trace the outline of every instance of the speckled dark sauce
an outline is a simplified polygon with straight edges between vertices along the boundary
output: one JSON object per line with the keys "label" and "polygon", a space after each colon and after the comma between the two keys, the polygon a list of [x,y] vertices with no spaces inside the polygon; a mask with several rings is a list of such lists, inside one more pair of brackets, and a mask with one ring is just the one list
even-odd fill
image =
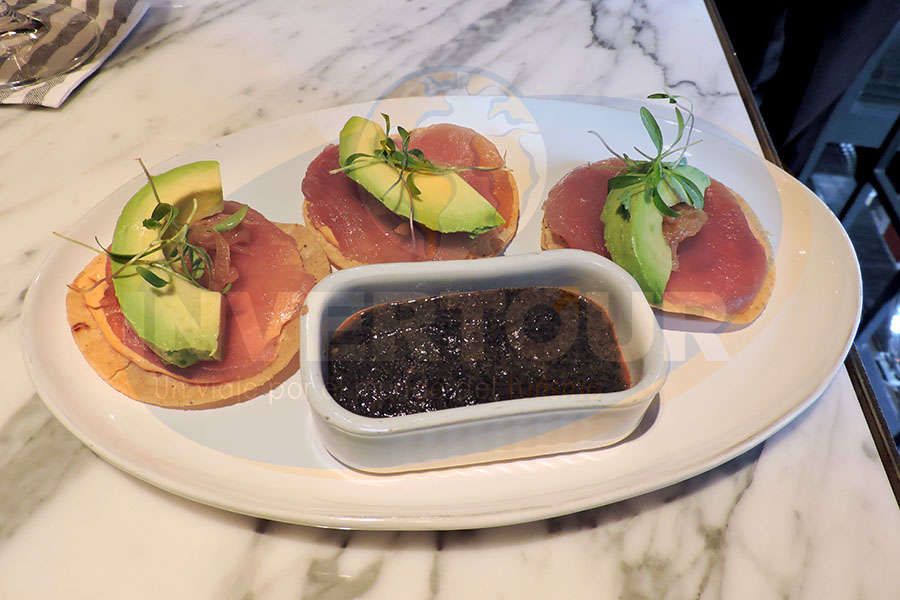
{"label": "speckled dark sauce", "polygon": [[609,319],[603,308],[586,298],[558,288],[519,288],[454,294],[379,305],[354,314],[344,322],[331,339],[328,349],[326,387],[339,404],[351,412],[368,417],[387,417],[524,397],[620,391],[630,386],[630,378]]}

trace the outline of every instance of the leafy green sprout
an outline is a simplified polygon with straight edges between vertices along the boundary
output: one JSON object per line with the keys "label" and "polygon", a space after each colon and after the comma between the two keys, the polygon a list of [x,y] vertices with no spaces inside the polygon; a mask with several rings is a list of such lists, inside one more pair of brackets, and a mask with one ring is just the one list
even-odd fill
{"label": "leafy green sprout", "polygon": [[379,146],[371,153],[354,153],[343,160],[339,168],[329,171],[330,174],[344,173],[378,163],[386,164],[398,170],[398,177],[381,196],[382,201],[397,185],[402,185],[409,198],[409,224],[412,245],[415,245],[414,212],[414,200],[421,197],[421,192],[414,182],[414,175],[419,174],[439,175],[467,171],[480,171],[487,172],[499,170],[508,170],[505,163],[497,167],[463,166],[451,166],[437,165],[426,158],[421,149],[409,147],[411,135],[409,131],[399,125],[396,128],[401,140],[399,149],[390,135],[391,125],[389,115],[382,113],[385,123],[385,138],[379,141]]}
{"label": "leafy green sprout", "polygon": [[[653,93],[647,99],[662,99],[673,105],[677,124],[677,132],[675,138],[668,147],[664,147],[663,137],[658,123],[650,111],[641,106],[640,113],[642,123],[656,150],[656,156],[651,156],[634,146],[635,150],[647,160],[634,160],[624,153],[620,154],[614,151],[596,131],[589,132],[598,137],[608,151],[625,163],[625,171],[608,181],[608,191],[625,188],[617,213],[626,221],[630,219],[630,206],[635,195],[642,195],[645,201],[650,202],[665,216],[676,217],[681,215],[665,202],[659,190],[662,185],[671,192],[670,196],[680,199],[698,210],[703,208],[704,190],[682,172],[687,163],[685,151],[702,140],[691,141],[695,121],[692,101],[688,107],[679,102],[679,96],[662,93]],[[682,146],[676,147],[687,130],[687,135]],[[678,157],[674,160],[665,160],[677,153]]]}
{"label": "leafy green sprout", "polygon": [[[142,160],[137,159],[147,178],[157,204],[149,217],[141,222],[145,228],[157,231],[157,238],[137,253],[127,254],[113,252],[94,237],[99,249],[56,232],[52,232],[59,237],[97,252],[102,252],[115,262],[122,263],[111,275],[96,282],[91,286],[75,291],[88,292],[108,280],[129,275],[122,272],[132,265],[137,274],[154,288],[163,288],[171,284],[173,277],[180,277],[199,287],[203,287],[199,280],[212,266],[212,260],[206,250],[187,241],[190,225],[197,210],[197,201],[193,198],[190,212],[183,223],[176,221],[180,211],[175,205],[162,202],[152,176]],[[245,205],[215,225],[211,228],[220,233],[234,229],[245,219],[248,210]],[[147,258],[160,252],[164,255],[162,260]],[[160,277],[151,267],[162,271],[167,277]],[[228,284],[222,292],[226,294],[232,284]]]}

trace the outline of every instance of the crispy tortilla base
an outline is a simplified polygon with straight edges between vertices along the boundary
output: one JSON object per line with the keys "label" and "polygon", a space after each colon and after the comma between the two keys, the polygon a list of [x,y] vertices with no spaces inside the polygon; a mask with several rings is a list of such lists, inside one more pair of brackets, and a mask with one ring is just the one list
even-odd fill
{"label": "crispy tortilla base", "polygon": [[[82,293],[69,289],[66,300],[69,324],[76,343],[92,368],[115,389],[134,399],[159,406],[186,409],[211,408],[225,406],[253,398],[278,386],[299,369],[299,319],[295,318],[284,325],[278,341],[278,350],[275,360],[261,372],[246,379],[218,384],[194,384],[181,377],[176,378],[126,347],[112,331],[99,304],[107,283],[102,283],[89,292]],[[275,224],[296,239],[304,269],[318,281],[330,273],[329,262],[312,229],[293,224]],[[94,258],[73,282],[73,287],[83,290],[104,278],[106,257],[101,254]]]}
{"label": "crispy tortilla base", "polygon": [[[765,249],[767,264],[767,273],[759,290],[754,298],[743,311],[733,314],[713,311],[695,306],[676,304],[665,299],[661,305],[652,305],[666,312],[696,316],[718,321],[739,324],[749,323],[756,319],[763,311],[771,295],[774,286],[775,272],[773,252],[767,234],[763,229],[756,215],[742,197],[729,188],[726,188],[732,195],[742,210],[749,226],[754,236]],[[563,238],[552,232],[545,221],[542,223],[541,248],[545,250],[568,248]]]}
{"label": "crispy tortilla base", "polygon": [[[501,229],[496,230],[498,237],[485,238],[488,244],[483,244],[475,248],[475,252],[470,252],[466,259],[482,258],[499,255],[511,242],[517,231],[519,216],[519,201],[517,185],[511,172],[506,171],[509,187],[513,196],[512,201],[513,213]],[[304,199],[302,212],[304,221],[307,225],[313,228],[317,236],[317,240],[324,249],[332,265],[339,269],[355,267],[368,264],[346,256],[339,247],[338,241],[329,227],[325,226],[320,227],[313,224],[308,214],[307,204]],[[482,141],[495,147],[488,139],[478,134]]]}

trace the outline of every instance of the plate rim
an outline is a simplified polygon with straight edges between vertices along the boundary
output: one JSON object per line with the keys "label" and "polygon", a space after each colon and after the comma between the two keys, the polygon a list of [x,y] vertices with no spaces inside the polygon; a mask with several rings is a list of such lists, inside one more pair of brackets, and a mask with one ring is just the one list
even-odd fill
{"label": "plate rim", "polygon": [[[249,506],[240,506],[222,499],[209,497],[196,488],[192,491],[189,482],[179,482],[136,464],[95,439],[64,412],[63,407],[47,398],[53,394],[51,382],[35,373],[34,357],[39,351],[36,338],[28,336],[28,324],[34,320],[36,290],[40,290],[42,276],[58,255],[63,242],[57,241],[42,262],[28,289],[22,313],[23,326],[20,331],[27,369],[43,402],[59,420],[94,452],[110,463],[142,480],[180,496],[219,508],[253,516],[306,525],[362,529],[396,529],[419,530],[472,528],[513,524],[567,514],[647,493],[689,478],[720,465],[754,447],[788,424],[815,402],[836,375],[852,345],[861,310],[861,278],[859,266],[845,230],[837,223],[844,249],[849,251],[856,269],[857,305],[855,321],[849,329],[842,349],[829,370],[829,375],[816,386],[813,392],[754,434],[735,442],[717,453],[714,457],[683,465],[668,478],[649,485],[635,485],[599,502],[589,496],[569,498],[563,503],[540,504],[504,511],[473,512],[465,515],[428,515],[361,518],[356,516],[287,513],[272,508],[256,510]],[[765,161],[747,147],[741,146],[762,161],[774,175],[805,195],[836,223],[834,216],[808,188],[781,169]],[[287,118],[312,119],[318,112],[348,111],[361,106],[370,107],[374,103],[368,102],[324,109]],[[69,228],[76,227],[111,196],[133,184],[134,180],[124,183],[102,199]],[[213,145],[223,138],[217,138],[167,159],[163,164],[175,161],[181,156]],[[227,455],[211,448],[202,447],[207,451],[241,461],[247,460]],[[273,126],[276,122],[242,131],[238,135]],[[401,98],[382,102],[410,102],[423,99]],[[566,102],[561,100],[536,100],[540,102]],[[487,97],[462,97],[484,101]]]}

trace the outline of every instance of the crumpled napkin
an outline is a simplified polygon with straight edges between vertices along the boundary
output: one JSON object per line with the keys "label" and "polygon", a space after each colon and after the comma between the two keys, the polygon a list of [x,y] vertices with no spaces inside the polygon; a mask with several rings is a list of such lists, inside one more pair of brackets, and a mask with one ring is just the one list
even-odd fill
{"label": "crumpled napkin", "polygon": [[[66,3],[87,13],[96,20],[101,30],[101,36],[98,49],[90,60],[74,70],[41,83],[10,89],[0,89],[0,104],[17,104],[38,105],[53,108],[59,108],[76,88],[95,71],[99,68],[137,24],[149,8],[149,4],[143,0],[73,0]],[[14,7],[28,5],[30,1],[16,1],[7,2]]]}

